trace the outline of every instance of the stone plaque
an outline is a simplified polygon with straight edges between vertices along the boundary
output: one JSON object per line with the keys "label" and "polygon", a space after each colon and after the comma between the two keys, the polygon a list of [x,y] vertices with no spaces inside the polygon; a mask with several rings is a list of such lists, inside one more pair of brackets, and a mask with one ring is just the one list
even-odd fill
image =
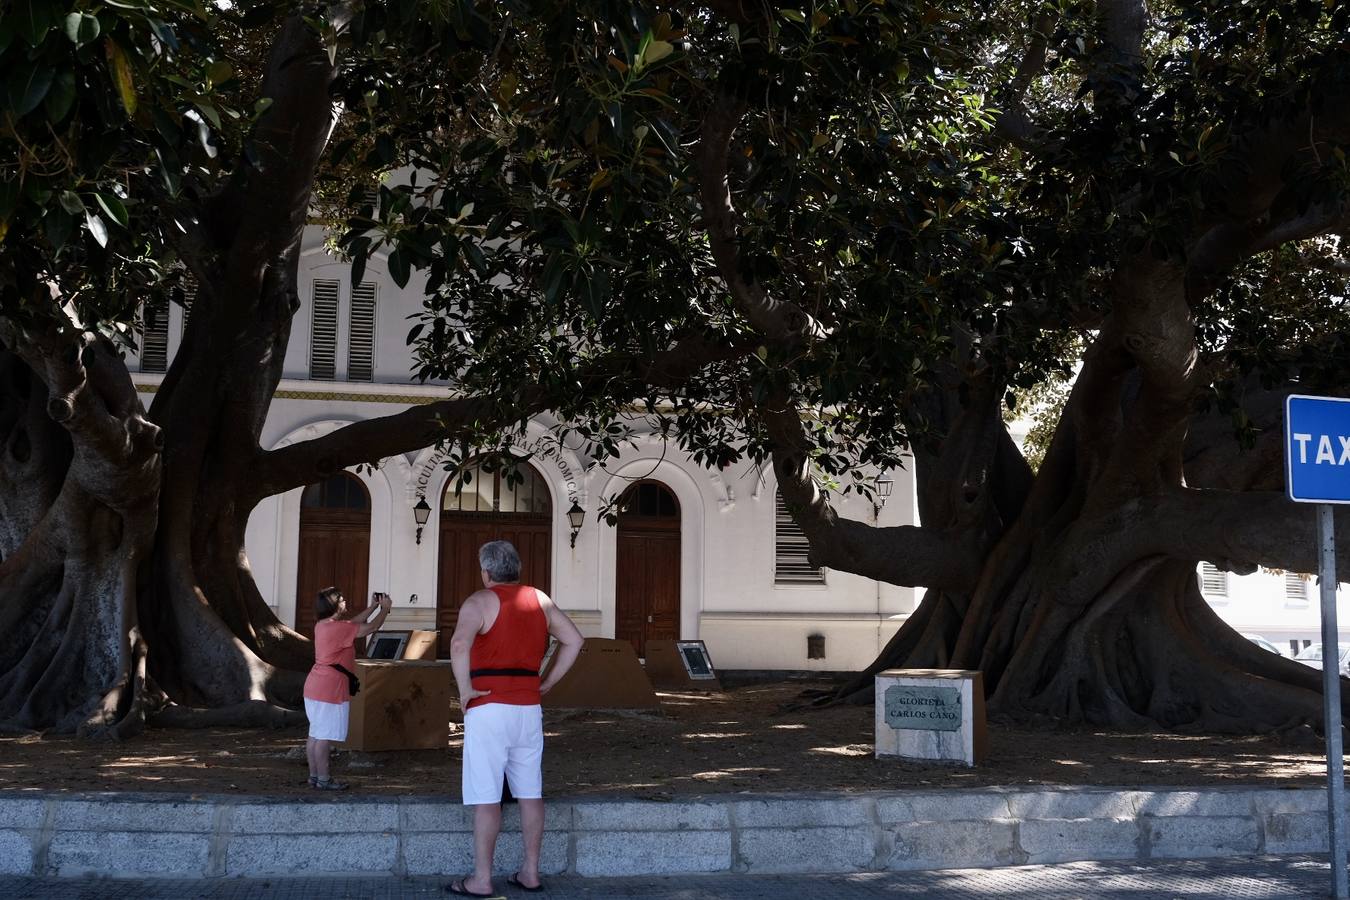
{"label": "stone plaque", "polygon": [[890,728],[935,731],[959,731],[963,721],[960,689],[956,687],[893,685],[885,690],[885,719]]}

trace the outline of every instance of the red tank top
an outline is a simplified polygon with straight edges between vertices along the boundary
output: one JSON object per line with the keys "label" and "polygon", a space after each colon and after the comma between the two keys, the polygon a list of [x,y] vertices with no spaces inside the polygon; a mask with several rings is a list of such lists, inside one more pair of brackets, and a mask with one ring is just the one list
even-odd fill
{"label": "red tank top", "polygon": [[547,619],[534,588],[517,584],[505,584],[491,587],[499,600],[499,610],[496,620],[487,632],[476,635],[470,651],[471,683],[474,689],[491,691],[490,695],[470,700],[467,709],[490,703],[517,705],[535,705],[541,703],[538,672],[548,645]]}

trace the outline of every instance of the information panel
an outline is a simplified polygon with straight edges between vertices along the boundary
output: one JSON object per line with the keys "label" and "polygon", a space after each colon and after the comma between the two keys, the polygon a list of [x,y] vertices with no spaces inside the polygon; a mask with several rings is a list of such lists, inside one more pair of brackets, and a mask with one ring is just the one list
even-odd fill
{"label": "information panel", "polygon": [[939,731],[955,731],[960,729],[963,720],[959,688],[894,685],[887,689],[884,696],[886,721],[889,726],[896,729]]}

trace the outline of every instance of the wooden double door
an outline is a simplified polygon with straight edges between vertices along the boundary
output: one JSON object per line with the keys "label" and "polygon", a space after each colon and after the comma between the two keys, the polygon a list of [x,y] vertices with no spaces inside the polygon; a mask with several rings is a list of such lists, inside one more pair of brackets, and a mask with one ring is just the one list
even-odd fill
{"label": "wooden double door", "polygon": [[477,553],[483,544],[497,540],[507,540],[516,547],[521,559],[521,582],[538,588],[546,593],[550,591],[552,527],[549,515],[457,512],[445,511],[441,517],[437,611],[438,653],[441,658],[450,658],[449,648],[460,606],[467,597],[483,587]]}
{"label": "wooden double door", "polygon": [[640,657],[644,657],[648,640],[679,639],[681,582],[680,575],[681,548],[679,507],[672,493],[663,485],[645,480],[631,487],[621,503],[617,524],[616,583],[616,639],[630,641]]}
{"label": "wooden double door", "polygon": [[368,604],[368,575],[370,548],[370,509],[312,507],[301,509],[296,608],[296,629],[312,639],[315,620],[314,605],[318,591],[333,585],[343,592],[349,612],[363,610]]}

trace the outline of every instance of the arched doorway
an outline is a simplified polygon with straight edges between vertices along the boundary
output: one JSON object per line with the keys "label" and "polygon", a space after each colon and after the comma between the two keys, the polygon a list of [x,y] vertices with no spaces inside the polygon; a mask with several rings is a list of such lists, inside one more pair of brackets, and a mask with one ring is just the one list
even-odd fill
{"label": "arched doorway", "polygon": [[335,585],[343,591],[350,610],[362,610],[367,604],[371,505],[368,492],[360,480],[349,473],[341,472],[322,482],[306,487],[301,496],[299,552],[296,603],[296,629],[312,638],[315,619],[314,602],[318,590]]}
{"label": "arched doorway", "polygon": [[641,481],[627,489],[620,500],[617,522],[615,617],[616,639],[631,641],[639,656],[645,656],[646,641],[657,639],[678,639],[680,623],[680,509],[674,494],[663,484],[653,481]]}
{"label": "arched doorway", "polygon": [[551,561],[552,503],[545,479],[530,464],[522,462],[515,469],[521,480],[513,485],[505,472],[487,472],[475,465],[469,469],[470,479],[457,494],[455,487],[458,479],[452,478],[444,490],[441,507],[437,617],[439,654],[446,659],[461,602],[482,586],[477,554],[482,544],[495,540],[509,540],[518,550],[522,563],[521,580],[546,592],[550,591]]}

